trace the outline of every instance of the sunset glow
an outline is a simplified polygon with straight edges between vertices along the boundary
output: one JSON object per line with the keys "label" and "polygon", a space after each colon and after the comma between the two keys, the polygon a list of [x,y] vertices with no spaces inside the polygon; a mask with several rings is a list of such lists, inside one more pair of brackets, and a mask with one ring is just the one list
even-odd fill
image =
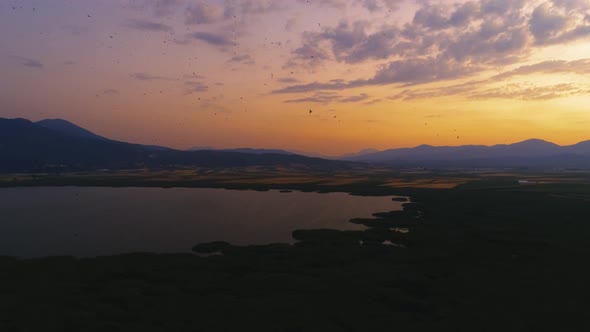
{"label": "sunset glow", "polygon": [[590,2],[583,0],[483,0],[467,1],[339,0],[281,1],[259,0],[108,0],[9,0],[0,2],[0,117],[32,119],[64,118],[107,138],[186,149],[194,146],[224,148],[276,148],[333,155],[369,148],[383,149],[424,144],[449,145],[510,143],[535,137],[564,145],[590,139]]}

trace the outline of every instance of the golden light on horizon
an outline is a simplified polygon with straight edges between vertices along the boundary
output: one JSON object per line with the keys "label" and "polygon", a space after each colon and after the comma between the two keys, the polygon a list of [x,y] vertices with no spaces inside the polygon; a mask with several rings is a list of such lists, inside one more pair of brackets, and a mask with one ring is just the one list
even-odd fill
{"label": "golden light on horizon", "polygon": [[102,135],[121,140],[186,148],[191,146],[277,148],[317,152],[332,155],[368,148],[386,149],[424,144],[447,145],[508,143],[535,137],[566,145],[590,138],[587,107],[590,103],[590,6],[584,2],[529,1],[503,2],[491,7],[486,0],[449,2],[423,5],[408,1],[393,2],[377,0],[374,6],[349,0],[281,3],[260,0],[195,2],[182,0],[162,4],[157,1],[128,1],[112,3],[53,1],[51,5],[28,0],[16,11],[0,3],[0,33],[8,46],[0,61],[0,68],[10,84],[0,85],[1,117],[65,118]]}

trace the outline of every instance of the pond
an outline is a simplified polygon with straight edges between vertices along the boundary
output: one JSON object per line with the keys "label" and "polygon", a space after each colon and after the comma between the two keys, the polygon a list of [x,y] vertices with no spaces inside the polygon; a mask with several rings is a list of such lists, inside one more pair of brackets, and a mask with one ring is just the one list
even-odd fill
{"label": "pond", "polygon": [[92,187],[32,187],[28,188],[0,188],[0,255],[28,257],[70,255],[82,257],[137,252],[188,252],[194,244],[222,240],[238,245],[280,243],[293,243],[291,232],[297,229],[329,229],[352,230],[365,228],[348,222],[352,218],[370,217],[372,213],[401,209],[401,202],[394,202],[391,197],[373,197],[353,196],[346,193],[321,193],[265,191],[267,192],[193,188],[114,188]]}

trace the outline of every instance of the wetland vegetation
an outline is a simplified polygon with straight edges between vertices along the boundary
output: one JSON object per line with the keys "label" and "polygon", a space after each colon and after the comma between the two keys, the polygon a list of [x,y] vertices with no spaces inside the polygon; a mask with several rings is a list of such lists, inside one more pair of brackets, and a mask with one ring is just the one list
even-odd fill
{"label": "wetland vegetation", "polygon": [[[417,181],[418,187],[398,187],[380,184],[392,182],[393,174],[377,171],[360,181],[352,174],[337,174],[333,177],[311,176],[305,184],[293,185],[293,173],[281,178],[269,176],[231,177],[228,171],[212,171],[207,180],[188,180],[192,185],[249,189],[290,189],[313,191],[343,191],[366,195],[402,195],[411,197],[411,203],[405,203],[402,211],[375,214],[374,218],[352,219],[354,223],[366,225],[367,230],[299,230],[292,233],[297,243],[247,246],[235,246],[225,242],[199,243],[192,248],[196,254],[156,254],[142,253],[93,258],[56,257],[30,259],[0,258],[0,328],[4,331],[226,331],[238,329],[255,329],[259,331],[375,331],[387,328],[409,331],[455,330],[462,331],[581,331],[590,327],[586,315],[590,293],[590,269],[585,263],[590,253],[589,238],[590,190],[586,175],[579,172],[545,174],[493,172],[443,174],[422,172],[397,173],[400,182]],[[135,176],[75,175],[59,177],[63,184],[91,184],[100,176],[101,182],[110,185],[175,185],[181,180],[144,173]],[[21,185],[54,184],[56,177],[19,176],[15,182]],[[426,182],[436,183],[438,176],[462,183],[453,188],[423,188]],[[518,185],[518,178],[545,179],[534,185]]]}

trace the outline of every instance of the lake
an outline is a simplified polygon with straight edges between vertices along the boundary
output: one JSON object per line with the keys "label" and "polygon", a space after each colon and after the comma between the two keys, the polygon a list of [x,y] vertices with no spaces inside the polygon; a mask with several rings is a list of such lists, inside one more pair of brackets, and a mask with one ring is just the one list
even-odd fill
{"label": "lake", "polygon": [[0,188],[0,255],[31,257],[62,255],[87,256],[105,255],[134,252],[188,252],[194,244],[221,240],[240,245],[278,243],[293,243],[292,230],[325,228],[344,230],[354,230],[365,228],[348,222],[350,218],[370,217],[372,213],[401,209],[401,203],[392,201],[392,197],[370,197],[354,196],[344,193],[318,193],[269,191],[265,192],[193,188],[116,188],[82,187],[33,187],[29,188]]}

